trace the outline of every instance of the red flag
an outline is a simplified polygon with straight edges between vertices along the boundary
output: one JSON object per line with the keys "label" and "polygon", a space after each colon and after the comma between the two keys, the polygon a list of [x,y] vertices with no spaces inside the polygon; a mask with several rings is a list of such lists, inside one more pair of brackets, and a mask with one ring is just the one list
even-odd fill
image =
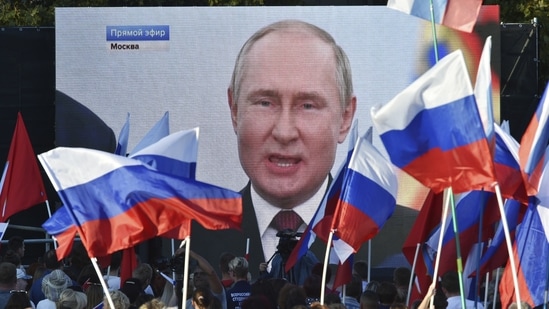
{"label": "red flag", "polygon": [[[443,193],[439,193],[435,194],[433,191],[429,191],[424,203],[407,238],[404,243],[402,251],[409,263],[413,266],[414,257],[418,243],[422,249],[425,245],[425,241],[430,238],[430,234],[438,227],[442,215],[443,197]],[[410,300],[412,302],[417,299],[422,299],[432,281],[432,277],[428,268],[431,266],[428,260],[425,260],[421,250],[418,255],[414,272],[417,278],[418,286],[414,284]]]}
{"label": "red flag", "polygon": [[29,138],[21,113],[19,111],[13,137],[11,143],[7,161],[5,166],[0,185],[0,207],[2,207],[1,222],[6,222],[12,215],[48,200],[46,194],[43,182],[32,145]]}
{"label": "red flag", "polygon": [[125,281],[133,276],[132,274],[134,269],[137,267],[138,261],[137,263],[137,258],[133,247],[129,248],[123,249],[122,258],[120,272],[120,279],[121,287]]}

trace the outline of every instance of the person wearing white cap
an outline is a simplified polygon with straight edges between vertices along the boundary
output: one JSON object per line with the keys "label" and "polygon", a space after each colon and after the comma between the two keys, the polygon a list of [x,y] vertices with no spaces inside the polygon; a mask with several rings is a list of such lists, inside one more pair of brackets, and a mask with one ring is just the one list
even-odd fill
{"label": "person wearing white cap", "polygon": [[32,276],[26,274],[25,271],[19,268],[18,267],[16,271],[17,281],[15,290],[27,290],[27,287],[29,283],[28,280],[32,279]]}

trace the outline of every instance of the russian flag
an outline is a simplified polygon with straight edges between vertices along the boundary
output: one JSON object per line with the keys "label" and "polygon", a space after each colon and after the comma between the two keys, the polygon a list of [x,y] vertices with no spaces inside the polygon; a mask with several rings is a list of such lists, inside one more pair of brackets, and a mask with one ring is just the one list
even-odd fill
{"label": "russian flag", "polygon": [[423,299],[432,281],[432,277],[433,273],[430,259],[426,259],[423,253],[425,250],[425,243],[439,226],[442,215],[443,197],[443,193],[439,193],[435,194],[432,190],[430,190],[418,214],[410,232],[402,247],[402,252],[410,264],[413,265],[416,250],[419,244],[420,251],[417,258],[414,272],[417,278],[418,284],[414,286],[411,294],[410,303],[418,299]]}
{"label": "russian flag", "polygon": [[[480,274],[482,275],[491,272],[499,267],[503,267],[508,259],[508,252],[505,244],[505,237],[502,224],[500,223],[497,228],[495,233],[486,251],[482,256],[480,262]],[[521,202],[511,199],[507,199],[504,206],[505,215],[507,219],[511,240],[512,242],[514,238],[517,225],[521,222],[524,214],[522,210],[527,208],[522,206]],[[475,276],[476,274],[476,269],[473,273],[464,275]]]}
{"label": "russian flag", "polygon": [[[331,219],[333,218],[343,183],[344,175],[353,151],[356,142],[358,138],[358,121],[354,120],[348,138],[348,151],[346,160],[341,165],[338,171],[330,185],[328,190],[304,232],[296,245],[292,251],[286,263],[285,268],[287,273],[297,262],[301,258],[305,255],[314,242],[317,236],[325,242],[328,241],[331,225]],[[369,133],[371,136],[371,129]]]}
{"label": "russian flag", "polygon": [[[39,155],[39,159],[58,194],[80,232],[80,236],[90,255],[94,257],[107,255],[119,250],[131,247],[143,241],[165,233],[177,228],[186,220],[193,219],[208,229],[217,229],[240,228],[242,217],[242,204],[240,194],[229,190],[185,178],[178,177],[153,170],[137,160],[95,150],[79,148],[57,148]],[[101,237],[95,237],[100,233]]]}
{"label": "russian flag", "polygon": [[62,260],[63,258],[68,257],[71,252],[73,246],[73,242],[77,232],[76,226],[74,224],[69,212],[65,206],[62,206],[53,213],[52,216],[43,223],[42,226],[48,234],[53,236],[57,242],[58,245],[56,249],[56,253],[58,260]]}
{"label": "russian flag", "polygon": [[549,126],[547,125],[549,114],[549,99],[548,95],[549,89],[549,83],[548,83],[537,109],[530,122],[521,139],[519,151],[520,164],[524,173],[523,177],[528,186],[527,191],[529,196],[536,195],[541,176],[545,163],[545,153],[549,138]]}
{"label": "russian flag", "polygon": [[472,32],[482,5],[482,0],[433,0],[434,20],[432,20],[431,14],[430,1],[422,0],[388,0],[387,7],[398,10],[411,15],[459,30],[467,32]]}
{"label": "russian flag", "polygon": [[451,186],[455,193],[461,193],[492,185],[495,180],[493,162],[485,158],[492,158],[478,110],[462,52],[458,49],[445,57],[385,105],[373,107],[371,111],[372,120],[376,128],[393,164],[400,168],[437,193]]}
{"label": "russian flag", "polygon": [[518,153],[519,145],[511,135],[496,124],[494,124],[494,128],[496,139],[494,163],[496,178],[501,190],[502,196],[520,201],[524,204],[528,204],[528,199],[521,170],[519,163],[519,157]]}
{"label": "russian flag", "polygon": [[[457,258],[456,239],[455,233],[453,227],[453,221],[456,220],[460,242],[461,258],[465,261],[471,249],[479,241],[480,220],[482,216],[482,241],[486,240],[489,235],[493,235],[492,226],[499,218],[499,212],[496,197],[494,193],[486,191],[471,191],[460,196],[455,209],[456,216],[447,221],[448,226],[445,229],[441,253],[439,269],[439,273],[443,274],[448,271],[453,270],[457,270],[457,266],[456,262]],[[433,248],[437,248],[440,230],[434,234],[429,242]]]}
{"label": "russian flag", "polygon": [[198,147],[199,127],[193,129],[180,131],[169,135],[135,153],[131,154],[130,158],[136,159],[159,171],[187,178],[195,179],[196,171],[196,165],[198,153]]}
{"label": "russian flag", "polygon": [[130,124],[130,115],[128,112],[127,116],[126,121],[121,130],[118,137],[117,146],[115,150],[115,154],[123,156],[126,156],[127,152],[127,148],[129,140]]}
{"label": "russian flag", "polygon": [[479,63],[474,90],[475,99],[478,107],[480,117],[484,128],[485,134],[491,145],[494,137],[494,122],[493,111],[492,88],[492,72],[490,63],[491,59],[492,41],[491,36],[488,36],[483,49]]}
{"label": "russian flag", "polygon": [[169,135],[169,112],[167,111],[163,116],[149,131],[134,148],[131,152],[131,154],[137,153],[144,148],[155,143],[161,139]]}
{"label": "russian flag", "polygon": [[396,206],[396,200],[398,189],[398,181],[392,165],[371,143],[364,138],[360,138],[357,142],[346,173],[332,226],[335,231],[334,235],[338,237],[334,242],[334,249],[340,260],[345,261],[352,252],[357,252],[364,242],[374,237],[380,230],[393,213]]}
{"label": "russian flag", "polygon": [[[527,303],[533,308],[543,304],[547,281],[547,260],[549,256],[549,246],[541,220],[537,210],[537,206],[533,204],[529,204],[528,208],[521,224],[517,229],[515,242],[513,246],[513,252],[516,263],[520,298]],[[516,301],[510,263],[507,263],[499,287],[500,296],[502,308],[507,308],[512,302]]]}

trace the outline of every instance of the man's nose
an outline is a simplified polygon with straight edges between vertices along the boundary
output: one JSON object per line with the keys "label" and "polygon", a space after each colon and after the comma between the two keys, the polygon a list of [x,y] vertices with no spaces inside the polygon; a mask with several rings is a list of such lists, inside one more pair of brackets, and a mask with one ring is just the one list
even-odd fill
{"label": "man's nose", "polygon": [[296,116],[294,111],[290,108],[286,108],[280,110],[277,116],[274,120],[272,134],[275,139],[282,143],[286,143],[290,142],[298,137],[299,133]]}

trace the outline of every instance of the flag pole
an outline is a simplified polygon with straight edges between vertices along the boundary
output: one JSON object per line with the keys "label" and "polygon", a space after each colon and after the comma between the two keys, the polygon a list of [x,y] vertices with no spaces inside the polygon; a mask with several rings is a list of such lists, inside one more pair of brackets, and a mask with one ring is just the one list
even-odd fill
{"label": "flag pole", "polygon": [[[435,260],[434,272],[433,276],[433,280],[432,284],[436,287],[438,275],[438,268],[439,268],[442,245],[445,229],[448,212],[449,204],[450,203],[449,198],[449,193],[447,189],[445,191],[445,201],[443,207],[441,222],[441,226],[438,245],[437,246],[437,252]],[[431,295],[430,309],[434,309],[434,295]]]}
{"label": "flag pole", "polygon": [[[325,256],[324,261],[322,276],[322,281],[321,279],[322,284],[321,287],[325,286],[326,284],[327,270],[329,259],[331,245],[333,238],[334,231],[332,228],[331,230],[328,237]],[[322,305],[324,304],[325,294],[325,289],[321,288],[320,303]]]}
{"label": "flag pole", "polygon": [[414,279],[414,276],[416,265],[417,260],[421,244],[419,243],[417,243],[412,266],[410,279],[409,281],[407,295],[405,304],[408,305],[410,300],[412,287]]}
{"label": "flag pole", "polygon": [[368,241],[368,269],[367,278],[368,282],[370,282],[371,276],[371,244],[372,240],[370,238]]}
{"label": "flag pole", "polygon": [[517,303],[520,309],[520,304],[521,300],[519,290],[517,271],[516,265],[514,257],[513,250],[507,219],[505,215],[505,211],[503,205],[503,200],[500,189],[499,184],[496,182],[494,186],[495,188],[501,219],[501,222],[503,227],[505,238],[509,256],[509,262],[512,269],[512,276]]}
{"label": "flag pole", "polygon": [[456,260],[458,276],[459,288],[460,288],[461,302],[462,308],[466,308],[464,287],[463,278],[463,267],[460,242],[458,226],[455,205],[452,188],[451,187],[448,189],[451,202],[452,218],[452,223],[454,232],[454,236],[456,245]]}
{"label": "flag pole", "polygon": [[115,308],[113,301],[110,294],[107,286],[97,262],[97,258],[95,257],[91,257],[90,259],[95,270],[97,274],[104,292],[105,296],[107,299],[110,308]]}
{"label": "flag pole", "polygon": [[499,266],[496,270],[495,288],[494,291],[492,306],[492,309],[496,309],[496,302],[498,294],[499,280],[500,270]]}
{"label": "flag pole", "polygon": [[181,308],[185,309],[186,307],[186,298],[188,287],[188,283],[189,271],[188,269],[190,257],[190,236],[188,236],[181,242],[180,247],[181,249],[184,245],[186,246],[185,251],[185,263],[186,267],[184,267],[183,281],[182,294],[182,306]]}
{"label": "flag pole", "polygon": [[438,42],[436,29],[435,20],[434,9],[434,5],[433,0],[430,0],[430,8],[431,20],[431,24],[433,36],[433,41],[435,57],[436,62],[438,63],[439,59],[438,50]]}
{"label": "flag pole", "polygon": [[490,276],[489,272],[486,273],[485,286],[485,293],[483,307],[486,308],[487,308],[488,302],[488,296],[489,288],[488,290],[489,284],[489,276]]}

